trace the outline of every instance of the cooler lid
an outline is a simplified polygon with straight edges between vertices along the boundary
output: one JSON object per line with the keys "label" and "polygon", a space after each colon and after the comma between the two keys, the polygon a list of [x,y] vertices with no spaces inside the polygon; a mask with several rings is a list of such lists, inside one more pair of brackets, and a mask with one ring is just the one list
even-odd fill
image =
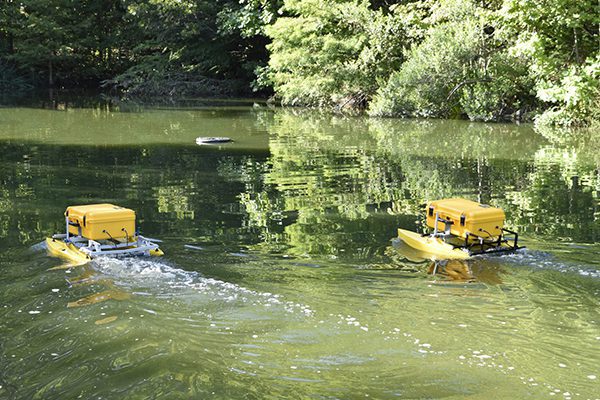
{"label": "cooler lid", "polygon": [[135,213],[133,210],[107,203],[95,204],[72,206],[68,207],[65,213],[71,219],[76,219],[81,221],[85,215],[86,223],[95,222],[99,222],[114,221],[135,219]]}
{"label": "cooler lid", "polygon": [[481,221],[496,220],[504,220],[505,216],[504,211],[501,209],[469,200],[460,198],[453,198],[449,199],[445,199],[431,202],[430,205],[436,208],[442,208],[445,213],[452,213],[458,215],[465,215],[467,219],[476,219]]}

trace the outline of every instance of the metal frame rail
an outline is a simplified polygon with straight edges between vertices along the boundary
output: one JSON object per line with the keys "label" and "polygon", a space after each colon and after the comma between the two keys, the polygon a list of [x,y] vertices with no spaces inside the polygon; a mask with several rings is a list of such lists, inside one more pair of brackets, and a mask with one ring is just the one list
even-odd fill
{"label": "metal frame rail", "polygon": [[[518,245],[518,233],[514,231],[501,227],[501,231],[512,235],[512,238],[502,234],[492,240],[487,240],[483,237],[475,234],[467,234],[464,240],[464,244],[458,245],[452,244],[453,248],[466,249],[471,255],[509,253],[516,251],[525,247]],[[450,234],[451,226],[454,222],[450,220],[446,220],[439,217],[439,213],[437,211],[435,217],[436,223],[432,234],[422,234],[425,236],[440,237],[446,242],[449,237],[457,238],[457,236]],[[444,223],[444,229],[442,233],[438,228],[438,222]],[[480,231],[487,233],[489,238],[493,236],[488,232],[480,229]],[[477,241],[470,243],[469,241],[472,236]],[[512,239],[512,245],[510,242]]]}

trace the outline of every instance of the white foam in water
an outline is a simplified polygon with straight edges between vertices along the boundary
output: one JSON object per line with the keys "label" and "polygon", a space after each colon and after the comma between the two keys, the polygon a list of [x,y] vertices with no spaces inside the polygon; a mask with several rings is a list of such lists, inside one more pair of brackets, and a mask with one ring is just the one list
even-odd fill
{"label": "white foam in water", "polygon": [[166,286],[170,289],[191,289],[199,293],[205,294],[224,302],[240,302],[267,307],[278,306],[291,313],[300,311],[305,315],[310,316],[314,313],[311,308],[303,304],[283,300],[280,295],[252,290],[235,284],[212,278],[207,278],[196,272],[185,271],[162,262],[138,258],[129,258],[119,259],[102,257],[93,260],[93,262],[97,270],[109,276],[118,278],[129,284],[133,283],[137,284],[152,283],[152,286]]}
{"label": "white foam in water", "polygon": [[552,270],[568,273],[576,273],[583,276],[594,278],[600,278],[600,271],[589,265],[584,265],[572,263],[567,263],[558,261],[550,254],[545,252],[523,249],[515,253],[503,256],[503,259],[509,261],[522,265],[530,266],[536,268]]}
{"label": "white foam in water", "polygon": [[45,240],[42,241],[33,245],[29,247],[29,251],[32,252],[41,252],[46,250],[47,249],[46,242]]}
{"label": "white foam in water", "polygon": [[185,271],[177,268],[172,267],[167,264],[148,259],[140,258],[118,258],[100,257],[93,260],[96,269],[105,274],[122,279],[132,279],[137,281],[146,280],[158,281],[163,283],[173,281],[181,283],[191,281],[197,277],[198,273]]}

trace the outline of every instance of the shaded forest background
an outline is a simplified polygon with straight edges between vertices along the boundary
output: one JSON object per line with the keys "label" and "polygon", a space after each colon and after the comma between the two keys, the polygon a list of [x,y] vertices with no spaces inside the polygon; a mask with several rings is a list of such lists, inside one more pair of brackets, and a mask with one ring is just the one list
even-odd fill
{"label": "shaded forest background", "polygon": [[176,98],[207,96],[270,96],[285,105],[365,110],[373,116],[445,117],[487,121],[534,119],[539,127],[558,126],[563,127],[600,126],[600,3],[596,0],[448,0],[436,1],[334,0],[1,0],[0,5],[0,93],[22,93],[42,87],[110,89],[124,98]]}

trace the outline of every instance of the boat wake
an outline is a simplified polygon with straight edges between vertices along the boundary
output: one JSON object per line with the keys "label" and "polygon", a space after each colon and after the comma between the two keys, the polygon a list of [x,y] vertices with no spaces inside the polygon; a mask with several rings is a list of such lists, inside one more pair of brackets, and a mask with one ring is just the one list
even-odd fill
{"label": "boat wake", "polygon": [[547,252],[526,249],[522,249],[512,254],[502,256],[502,260],[521,266],[528,266],[536,269],[553,270],[565,273],[575,273],[585,277],[600,278],[600,270],[598,270],[596,266],[589,264],[584,264],[577,262],[560,261],[553,255]]}
{"label": "boat wake", "polygon": [[160,291],[162,295],[172,297],[188,294],[205,296],[211,301],[217,301],[229,303],[236,303],[266,307],[281,308],[290,313],[300,313],[306,316],[311,316],[315,313],[310,307],[304,304],[286,301],[281,295],[249,289],[239,285],[217,279],[204,277],[199,272],[186,271],[166,263],[150,259],[130,258],[115,258],[101,257],[93,260],[92,264],[95,270],[110,278],[117,280],[117,284],[131,287],[134,291],[141,290]]}
{"label": "boat wake", "polygon": [[[156,294],[160,292],[161,297],[173,297],[188,294],[202,295],[212,301],[219,301],[229,303],[239,303],[277,308],[283,308],[286,312],[295,313],[299,312],[303,315],[308,316],[314,315],[314,311],[307,305],[285,300],[281,295],[249,289],[236,284],[217,279],[204,277],[200,273],[192,271],[186,271],[170,264],[164,260],[159,261],[148,257],[126,257],[122,258],[104,257],[98,257],[89,262],[91,267],[103,276],[96,276],[91,280],[100,280],[106,278],[114,281],[117,285],[131,288],[136,294]],[[33,253],[47,251],[46,242],[42,241],[31,246],[28,250]],[[66,264],[59,267],[51,268],[56,270],[61,269],[69,270],[76,265]],[[144,289],[154,293],[143,293]]]}

